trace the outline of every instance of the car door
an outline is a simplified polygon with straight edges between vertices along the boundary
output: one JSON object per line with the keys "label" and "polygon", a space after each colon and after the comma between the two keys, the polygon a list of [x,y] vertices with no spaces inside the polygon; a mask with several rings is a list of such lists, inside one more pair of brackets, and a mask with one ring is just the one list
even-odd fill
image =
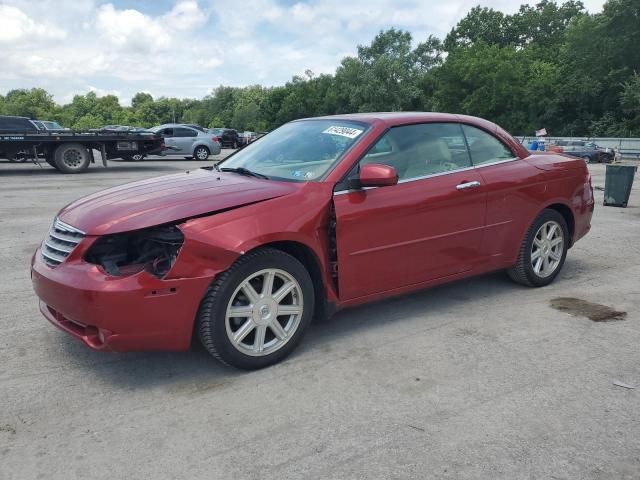
{"label": "car door", "polygon": [[469,271],[479,260],[486,205],[486,191],[470,160],[460,125],[453,123],[429,123],[395,127],[389,130],[369,151],[354,169],[352,175],[357,176],[358,167],[364,163],[381,163],[395,167],[399,177],[398,185],[366,189],[338,189],[334,194],[339,293],[341,300],[348,300],[457,275]]}
{"label": "car door", "polygon": [[499,269],[512,252],[519,247],[524,232],[539,208],[539,197],[547,189],[544,173],[516,155],[510,148],[491,133],[471,125],[462,125],[472,162],[487,190],[487,207],[485,233],[483,239],[483,254]]}
{"label": "car door", "polygon": [[184,155],[193,155],[193,146],[197,138],[198,133],[197,130],[187,127],[174,127],[175,144],[179,149],[176,153]]}
{"label": "car door", "polygon": [[171,155],[178,153],[177,152],[176,140],[174,136],[174,129],[169,127],[157,131],[157,135],[164,137],[164,142],[167,147],[170,147],[166,150],[166,154]]}

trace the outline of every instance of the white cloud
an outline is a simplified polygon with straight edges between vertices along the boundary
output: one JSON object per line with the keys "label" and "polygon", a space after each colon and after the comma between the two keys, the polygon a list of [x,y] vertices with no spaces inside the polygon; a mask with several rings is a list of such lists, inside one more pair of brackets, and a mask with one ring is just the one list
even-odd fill
{"label": "white cloud", "polygon": [[113,46],[125,51],[143,53],[156,52],[168,48],[171,43],[170,35],[160,22],[149,17],[136,10],[131,9],[123,10],[116,10],[112,4],[105,4],[98,9],[96,20],[96,29],[98,34],[107,42]]}
{"label": "white cloud", "polygon": [[0,4],[0,43],[10,44],[31,39],[32,41],[40,39],[63,39],[66,35],[65,31],[53,25],[37,23],[18,8],[13,6]]}
{"label": "white cloud", "polygon": [[208,14],[201,10],[197,2],[193,0],[184,0],[178,2],[173,8],[173,9],[162,17],[163,22],[167,28],[174,28],[180,30],[191,30],[200,27],[205,24],[208,18]]}

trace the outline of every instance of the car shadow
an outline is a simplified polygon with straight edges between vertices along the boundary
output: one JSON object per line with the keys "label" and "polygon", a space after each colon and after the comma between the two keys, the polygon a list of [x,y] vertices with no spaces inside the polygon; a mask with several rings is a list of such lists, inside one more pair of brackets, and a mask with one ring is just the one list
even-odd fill
{"label": "car shadow", "polygon": [[[443,325],[442,315],[469,300],[480,298],[494,298],[497,306],[503,297],[512,295],[515,289],[529,289],[510,282],[504,272],[495,272],[364,305],[343,310],[328,319],[318,319],[313,322],[300,346],[282,363],[257,372],[248,372],[224,366],[213,358],[195,339],[189,351],[172,353],[162,352],[136,353],[100,353],[91,351],[87,347],[59,331],[61,347],[61,362],[70,357],[85,369],[92,370],[94,375],[115,387],[126,390],[135,389],[146,389],[161,386],[172,392],[199,393],[228,387],[245,376],[263,373],[277,375],[274,369],[284,369],[303,372],[319,359],[315,352],[330,356],[334,342],[352,336],[355,348],[362,331],[367,331],[417,316],[425,317],[424,328],[436,328]],[[570,280],[586,267],[583,263],[575,259],[570,259],[556,281]],[[447,321],[464,321],[462,317]]]}
{"label": "car shadow", "polygon": [[[160,385],[172,391],[197,392],[227,387],[238,379],[256,372],[246,372],[225,366],[217,361],[194,339],[191,349],[187,352],[165,353],[161,352],[141,353],[103,353],[93,352],[79,342],[60,332],[61,342],[61,357],[67,358],[72,357],[83,368],[92,370],[94,375],[116,387],[124,389],[146,389]],[[453,304],[466,301],[475,297],[505,294],[519,287],[508,281],[503,273],[493,273],[366,305],[352,308],[339,312],[329,319],[314,321],[300,346],[283,364],[272,367],[261,372],[277,368],[291,368],[300,362],[317,361],[317,356],[310,357],[310,353],[318,351],[330,353],[332,343],[341,338],[348,337],[357,338],[363,329],[370,330],[417,315],[431,314],[435,325],[439,325],[438,314],[451,308]]]}
{"label": "car shadow", "polygon": [[343,336],[358,336],[361,330],[380,327],[393,322],[400,322],[409,317],[430,315],[430,318],[425,320],[425,328],[429,328],[428,321],[435,327],[441,325],[438,315],[447,312],[452,306],[477,298],[507,295],[519,286],[508,280],[504,272],[497,272],[454,282],[356,307],[346,309],[337,313],[328,320],[314,322],[299,351],[303,353],[313,349],[329,350],[332,342]]}

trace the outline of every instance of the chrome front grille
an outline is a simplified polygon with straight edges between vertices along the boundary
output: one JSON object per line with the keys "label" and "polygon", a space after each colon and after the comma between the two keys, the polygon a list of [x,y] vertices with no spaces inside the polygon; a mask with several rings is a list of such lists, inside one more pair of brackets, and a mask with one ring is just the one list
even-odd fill
{"label": "chrome front grille", "polygon": [[41,250],[44,261],[49,265],[54,267],[62,263],[80,242],[85,236],[84,232],[62,222],[56,218],[53,223],[48,236],[43,243]]}

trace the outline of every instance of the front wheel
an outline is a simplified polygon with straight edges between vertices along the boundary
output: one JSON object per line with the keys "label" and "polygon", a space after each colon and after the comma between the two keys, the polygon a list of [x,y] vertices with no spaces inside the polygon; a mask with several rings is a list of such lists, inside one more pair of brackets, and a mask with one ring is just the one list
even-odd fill
{"label": "front wheel", "polygon": [[517,263],[508,272],[511,279],[516,282],[527,286],[536,287],[546,286],[552,282],[560,271],[564,263],[569,243],[569,231],[565,219],[559,212],[546,208],[534,221],[529,228],[521,246]]}
{"label": "front wheel", "polygon": [[586,164],[590,164],[591,162],[591,158],[588,156],[584,156],[583,159],[584,160]]}
{"label": "front wheel", "polygon": [[307,269],[294,257],[280,250],[265,248],[248,254],[241,258],[228,270],[213,282],[201,303],[197,318],[198,334],[203,345],[215,358],[228,365],[243,369],[258,369],[276,363],[292,352],[300,341],[312,317],[314,308],[314,287]]}
{"label": "front wheel", "polygon": [[194,152],[193,157],[198,160],[203,161],[207,160],[210,154],[210,153],[209,149],[205,146],[199,146],[195,148]]}

